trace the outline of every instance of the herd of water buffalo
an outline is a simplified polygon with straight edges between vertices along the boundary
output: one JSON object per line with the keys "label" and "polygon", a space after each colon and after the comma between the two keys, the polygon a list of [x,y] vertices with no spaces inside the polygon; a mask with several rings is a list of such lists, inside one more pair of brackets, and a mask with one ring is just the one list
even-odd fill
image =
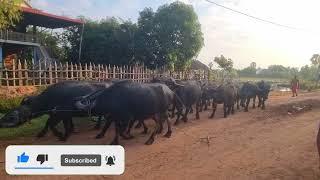
{"label": "herd of water buffalo", "polygon": [[[72,120],[73,117],[87,117],[94,116],[99,117],[95,128],[99,128],[104,119],[105,123],[101,131],[95,138],[102,138],[113,121],[115,124],[115,136],[111,144],[119,144],[119,135],[125,139],[130,139],[134,137],[129,132],[137,121],[136,129],[143,125],[143,133],[147,134],[148,129],[144,121],[149,119],[153,119],[156,125],[150,136],[146,142],[148,145],[153,143],[156,134],[160,134],[163,129],[163,124],[167,123],[167,131],[164,136],[169,138],[172,132],[169,117],[174,118],[176,116],[175,125],[179,124],[180,120],[187,122],[189,114],[193,112],[193,107],[195,107],[196,115],[196,119],[200,119],[199,114],[202,110],[207,110],[208,106],[212,106],[212,112],[210,118],[213,118],[218,104],[223,104],[224,114],[224,118],[235,112],[234,108],[240,109],[240,105],[246,112],[251,99],[253,99],[253,109],[255,106],[255,99],[258,98],[258,107],[265,108],[265,102],[271,89],[269,84],[263,81],[256,83],[242,83],[228,82],[220,84],[213,82],[207,82],[192,80],[176,80],[172,78],[160,77],[152,79],[150,83],[140,83],[129,80],[111,80],[103,82],[66,81],[57,83],[50,86],[39,95],[31,96],[24,98],[19,107],[12,110],[0,119],[0,127],[16,127],[34,118],[48,113],[49,117],[44,128],[39,132],[38,137],[43,137],[49,130],[62,141],[66,140],[74,130],[74,126]],[[62,133],[58,131],[57,126],[62,120],[65,132]]]}

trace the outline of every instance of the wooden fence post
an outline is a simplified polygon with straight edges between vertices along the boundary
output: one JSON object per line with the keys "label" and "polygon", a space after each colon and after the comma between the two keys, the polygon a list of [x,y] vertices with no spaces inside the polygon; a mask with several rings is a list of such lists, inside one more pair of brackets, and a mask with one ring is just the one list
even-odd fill
{"label": "wooden fence post", "polygon": [[27,87],[29,84],[28,69],[26,58],[24,61],[23,68],[24,72],[25,84]]}
{"label": "wooden fence post", "polygon": [[83,80],[83,70],[82,65],[83,64],[79,63],[79,77],[78,75],[79,79],[79,80]]}
{"label": "wooden fence post", "polygon": [[15,65],[16,60],[13,60],[12,74],[13,84],[13,86],[16,86],[16,81],[15,83],[16,78],[16,74],[15,76],[16,70],[16,63]]}
{"label": "wooden fence post", "polygon": [[53,84],[52,70],[52,65],[50,61],[49,66],[49,70],[48,68],[49,74],[49,84]]}
{"label": "wooden fence post", "polygon": [[18,86],[23,86],[23,80],[22,69],[21,62],[22,61],[18,60]]}
{"label": "wooden fence post", "polygon": [[54,62],[54,70],[55,74],[54,72],[55,76],[55,83],[59,82],[58,81],[58,75],[57,64],[58,63]]}
{"label": "wooden fence post", "polygon": [[73,80],[74,80],[74,73],[73,75],[74,72],[73,67],[74,69],[73,64],[71,61],[70,68],[70,79]]}
{"label": "wooden fence post", "polygon": [[5,72],[6,86],[9,86],[9,80],[8,71]]}

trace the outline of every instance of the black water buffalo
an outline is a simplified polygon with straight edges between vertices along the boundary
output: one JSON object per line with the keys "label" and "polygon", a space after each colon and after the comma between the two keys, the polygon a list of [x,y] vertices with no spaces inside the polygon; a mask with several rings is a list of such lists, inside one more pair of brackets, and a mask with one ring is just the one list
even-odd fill
{"label": "black water buffalo", "polygon": [[210,83],[206,83],[202,88],[201,102],[200,113],[202,110],[206,110],[208,109],[208,105],[210,105],[211,100],[212,102],[213,96],[213,95],[215,91],[218,86],[217,83],[213,82],[208,82]]}
{"label": "black water buffalo", "polygon": [[171,128],[167,113],[169,106],[163,87],[164,86],[146,84],[128,81],[124,82],[116,83],[115,84],[93,96],[89,96],[76,102],[75,104],[78,109],[91,111],[95,114],[104,115],[108,115],[111,120],[107,122],[101,132],[97,135],[97,139],[103,137],[111,122],[115,122],[115,136],[111,144],[119,144],[119,136],[126,137],[124,133],[130,122],[137,120],[142,121],[149,118],[153,118],[156,122],[156,126],[150,137],[146,142],[147,145],[153,144],[155,135],[159,132],[162,121],[166,121],[168,125],[168,131],[165,136],[170,138],[171,132]]}
{"label": "black water buffalo", "polygon": [[[202,85],[201,82],[193,80],[179,81],[177,81],[172,78],[167,78],[163,77],[161,78],[155,78],[151,81],[153,82],[157,82],[166,84],[175,94],[179,97],[180,101],[175,101],[174,107],[172,111],[172,117],[174,117],[174,113],[175,107],[177,110],[177,118],[175,122],[175,125],[179,124],[180,118],[182,115],[182,120],[187,123],[188,117],[187,119],[188,112],[189,114],[192,109],[192,105],[196,105],[196,119],[200,119],[199,114],[200,107],[201,103],[201,96],[202,92],[201,89]],[[183,114],[183,105],[185,107],[185,111]]]}
{"label": "black water buffalo", "polygon": [[248,111],[248,107],[250,102],[250,99],[253,99],[253,108],[255,108],[255,101],[257,96],[259,100],[258,108],[259,107],[261,107],[263,110],[265,107],[265,102],[268,98],[269,93],[271,90],[271,86],[263,81],[261,81],[256,84],[248,82],[244,83],[241,89],[240,90],[240,94],[239,94],[241,101],[241,106],[244,107],[246,112]]}
{"label": "black water buffalo", "polygon": [[[63,81],[50,86],[40,94],[36,96],[31,96],[24,99],[19,107],[11,111],[4,116],[0,121],[0,127],[15,127],[20,125],[34,118],[46,114],[50,115],[48,119],[44,128],[37,136],[40,137],[44,136],[48,131],[49,128],[60,140],[65,141],[73,130],[72,117],[81,116],[88,116],[87,112],[80,111],[74,107],[74,103],[77,98],[93,93],[99,90],[108,88],[113,82],[112,81],[100,83],[101,82],[93,82],[71,81]],[[56,129],[56,125],[62,120],[65,131],[64,135]]]}
{"label": "black water buffalo", "polygon": [[[172,107],[175,103],[175,101],[182,101],[176,95],[167,85],[159,83],[148,83],[149,86],[153,86],[156,87],[161,86],[164,92],[165,97],[167,102],[168,102],[169,108],[171,105],[171,111],[173,107]],[[140,128],[142,124],[143,125],[144,131],[141,133],[146,134],[147,134],[148,129],[145,124],[144,121],[145,120],[140,120],[136,127],[136,128]],[[136,120],[129,122],[129,127],[127,131],[127,134],[130,136],[128,137],[133,137],[130,135],[130,131],[133,125]],[[159,132],[161,133],[163,128],[162,124],[161,124]]]}
{"label": "black water buffalo", "polygon": [[262,107],[260,108],[265,109],[265,102],[268,98],[270,90],[271,92],[271,88],[270,84],[263,82],[265,81],[261,81],[257,83],[258,89],[258,94],[257,94],[259,102],[258,103],[258,107]]}
{"label": "black water buffalo", "polygon": [[224,114],[225,119],[230,113],[234,114],[234,105],[237,104],[238,106],[238,89],[236,85],[232,83],[226,83],[228,84],[221,85],[215,89],[214,89],[211,91],[213,99],[213,109],[210,118],[213,118],[215,114],[217,106],[217,104],[223,104]]}

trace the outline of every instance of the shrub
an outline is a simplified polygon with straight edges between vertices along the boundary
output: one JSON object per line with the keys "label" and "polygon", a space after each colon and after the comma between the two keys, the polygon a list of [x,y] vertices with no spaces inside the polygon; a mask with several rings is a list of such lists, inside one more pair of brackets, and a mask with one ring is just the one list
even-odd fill
{"label": "shrub", "polygon": [[0,113],[5,113],[9,111],[14,108],[18,107],[24,97],[14,97],[10,98],[0,97]]}

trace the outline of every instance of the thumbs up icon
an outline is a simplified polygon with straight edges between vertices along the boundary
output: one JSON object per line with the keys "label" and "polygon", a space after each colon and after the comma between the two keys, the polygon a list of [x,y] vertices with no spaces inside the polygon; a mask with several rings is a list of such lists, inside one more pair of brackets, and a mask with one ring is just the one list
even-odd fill
{"label": "thumbs up icon", "polygon": [[26,152],[24,152],[19,156],[17,156],[17,159],[18,163],[27,163],[29,159],[29,156],[24,153]]}

